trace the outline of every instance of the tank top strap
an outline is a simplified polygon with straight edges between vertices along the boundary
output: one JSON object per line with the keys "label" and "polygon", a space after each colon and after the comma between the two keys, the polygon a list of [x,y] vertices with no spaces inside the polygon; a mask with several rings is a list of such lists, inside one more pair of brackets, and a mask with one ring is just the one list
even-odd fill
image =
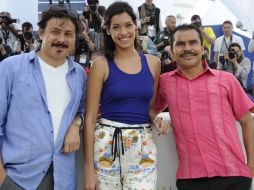
{"label": "tank top strap", "polygon": [[149,73],[151,74],[150,67],[149,69],[148,63],[146,57],[143,53],[139,53],[141,60],[142,67],[142,71],[140,72]]}

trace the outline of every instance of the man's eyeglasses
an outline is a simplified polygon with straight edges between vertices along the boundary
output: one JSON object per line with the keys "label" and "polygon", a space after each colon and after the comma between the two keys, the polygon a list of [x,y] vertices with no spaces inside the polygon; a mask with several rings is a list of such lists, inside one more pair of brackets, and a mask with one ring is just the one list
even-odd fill
{"label": "man's eyeglasses", "polygon": [[77,12],[71,9],[67,9],[67,8],[61,5],[51,5],[47,10],[42,12],[42,15],[44,15],[48,13],[49,11],[52,12],[50,11],[64,12],[66,13],[71,17],[75,19],[79,19],[79,16]]}

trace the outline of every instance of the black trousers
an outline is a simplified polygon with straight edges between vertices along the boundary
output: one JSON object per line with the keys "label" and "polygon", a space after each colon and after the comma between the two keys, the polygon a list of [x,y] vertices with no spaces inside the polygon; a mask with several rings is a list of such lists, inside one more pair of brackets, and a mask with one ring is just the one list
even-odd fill
{"label": "black trousers", "polygon": [[207,178],[187,179],[178,179],[176,183],[178,190],[250,190],[252,181],[252,179],[250,178],[239,176],[234,176],[230,177],[215,177]]}

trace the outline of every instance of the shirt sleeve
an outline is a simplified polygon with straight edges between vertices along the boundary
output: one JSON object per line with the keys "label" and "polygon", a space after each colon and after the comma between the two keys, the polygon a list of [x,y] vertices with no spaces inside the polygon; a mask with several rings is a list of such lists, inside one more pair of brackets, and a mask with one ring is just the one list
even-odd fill
{"label": "shirt sleeve", "polygon": [[219,38],[215,40],[214,48],[214,52],[218,52],[219,54]]}
{"label": "shirt sleeve", "polygon": [[156,112],[160,112],[164,110],[168,105],[167,104],[167,92],[168,86],[166,85],[168,85],[167,81],[168,77],[168,73],[166,73],[162,75],[161,74],[160,78],[158,90],[155,103],[155,108]]}
{"label": "shirt sleeve", "polygon": [[82,77],[82,97],[79,105],[78,112],[76,113],[80,114],[80,115],[84,122],[84,111],[85,103],[84,105],[85,100],[86,88],[86,82],[87,82],[86,80],[87,78],[84,70],[81,71]]}
{"label": "shirt sleeve", "polygon": [[12,84],[12,81],[11,70],[9,66],[11,64],[6,61],[8,60],[3,60],[5,61],[0,62],[0,74],[1,78],[0,83],[0,121],[0,155],[2,151],[2,145],[4,133],[4,130],[7,116],[8,108],[10,100],[11,92],[10,92]]}
{"label": "shirt sleeve", "polygon": [[235,117],[238,120],[247,112],[252,110],[254,108],[254,104],[244,91],[242,87],[235,77],[231,74],[227,74],[226,78],[225,79],[225,83],[227,80],[228,87],[226,87],[229,95],[229,101]]}
{"label": "shirt sleeve", "polygon": [[248,46],[248,50],[251,54],[254,50],[254,40],[252,38],[249,42]]}

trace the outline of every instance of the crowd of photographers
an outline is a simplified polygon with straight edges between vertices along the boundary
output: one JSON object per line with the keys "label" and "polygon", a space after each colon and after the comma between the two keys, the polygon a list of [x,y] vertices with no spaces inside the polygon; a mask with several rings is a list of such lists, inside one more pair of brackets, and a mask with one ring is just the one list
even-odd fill
{"label": "crowd of photographers", "polygon": [[[252,77],[252,64],[249,58],[245,57],[243,52],[245,48],[242,38],[233,33],[233,24],[228,20],[223,23],[222,28],[224,34],[216,39],[213,29],[202,25],[202,21],[199,15],[193,15],[190,20],[195,25],[200,29],[204,40],[203,45],[204,47],[203,60],[207,62],[212,69],[219,69],[233,73],[242,85],[246,92],[253,96],[254,90],[254,77]],[[176,26],[176,17],[172,15],[167,16],[165,20],[165,26],[163,29],[160,10],[153,2],[153,0],[145,0],[145,2],[138,7],[137,13],[137,29],[136,34],[139,45],[139,51],[157,56],[161,59],[161,71],[162,73],[174,70],[176,65],[170,53],[171,33]],[[96,56],[103,53],[102,40],[102,29],[106,7],[99,5],[99,0],[87,0],[80,18],[82,29],[77,38],[75,49],[71,56],[74,60],[84,66],[84,68],[89,69],[91,63]],[[21,30],[17,30],[16,23],[18,19],[13,19],[8,12],[0,12],[0,61],[9,56],[32,51],[38,49],[40,45],[40,41],[31,23],[27,22],[22,24]],[[253,38],[250,42],[249,51],[254,50],[254,33]],[[214,51],[214,57],[211,59],[211,51]],[[70,1],[66,1],[70,9],[71,7]],[[63,0],[58,3],[66,6]],[[49,1],[51,6],[52,1]],[[215,48],[212,50],[212,45]]]}

